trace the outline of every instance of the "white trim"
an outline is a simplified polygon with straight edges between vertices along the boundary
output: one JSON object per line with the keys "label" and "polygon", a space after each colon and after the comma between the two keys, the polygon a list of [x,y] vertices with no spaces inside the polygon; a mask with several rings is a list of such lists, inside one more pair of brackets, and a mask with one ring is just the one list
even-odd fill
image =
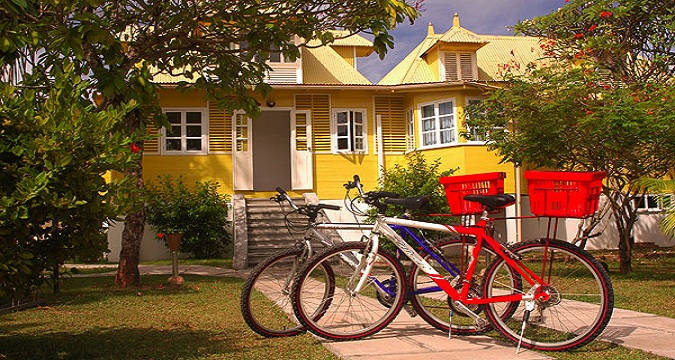
{"label": "white trim", "polygon": [[[455,98],[447,98],[418,104],[417,108],[418,116],[417,122],[419,131],[418,132],[418,149],[429,149],[446,147],[459,144],[458,137],[457,102]],[[440,143],[440,139],[435,139],[433,144],[429,145],[424,145],[424,137],[425,133],[432,133],[439,137],[441,132],[440,127],[440,122],[439,105],[443,103],[452,103],[452,121],[453,127],[451,128],[453,141],[446,143]],[[428,106],[434,106],[434,132],[424,131],[422,108]]]}
{"label": "white trim", "polygon": [[[465,123],[466,121],[467,113],[466,109],[470,104],[471,101],[483,101],[487,99],[483,97],[469,96],[465,97],[464,112],[464,117],[463,121],[464,121],[463,127],[468,133],[469,129]],[[467,144],[471,144],[482,145],[486,144],[486,140],[467,140]]]}
{"label": "white trim", "polygon": [[[368,154],[368,116],[367,109],[363,108],[331,108],[331,152],[335,154],[342,153],[350,154],[359,153]],[[356,150],[342,150],[338,149],[337,118],[337,114],[342,112],[347,112],[362,113],[362,132],[360,136],[363,140],[363,148]],[[354,137],[350,134],[349,142],[353,141]],[[350,126],[349,131],[353,130]]]}
{"label": "white trim", "polygon": [[[174,156],[189,155],[207,155],[209,143],[208,141],[209,127],[209,112],[208,107],[166,107],[161,109],[164,114],[172,112],[177,112],[181,114],[181,150],[166,150],[167,130],[164,126],[159,131],[160,135],[159,152],[160,155],[170,155]],[[185,117],[187,112],[199,112],[201,117],[200,121],[201,135],[201,150],[197,151],[193,150],[186,150],[187,146],[187,133],[186,131],[187,125]]]}

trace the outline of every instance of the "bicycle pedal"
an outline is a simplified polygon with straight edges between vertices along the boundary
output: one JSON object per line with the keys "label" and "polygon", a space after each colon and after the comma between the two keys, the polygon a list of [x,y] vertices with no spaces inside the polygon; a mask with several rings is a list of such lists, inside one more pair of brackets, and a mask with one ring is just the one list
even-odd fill
{"label": "bicycle pedal", "polygon": [[481,331],[485,329],[489,324],[489,323],[485,318],[479,317],[477,318],[475,318],[474,323],[477,331]]}
{"label": "bicycle pedal", "polygon": [[416,317],[418,314],[412,306],[408,304],[407,304],[403,307],[406,312],[407,312],[410,317]]}

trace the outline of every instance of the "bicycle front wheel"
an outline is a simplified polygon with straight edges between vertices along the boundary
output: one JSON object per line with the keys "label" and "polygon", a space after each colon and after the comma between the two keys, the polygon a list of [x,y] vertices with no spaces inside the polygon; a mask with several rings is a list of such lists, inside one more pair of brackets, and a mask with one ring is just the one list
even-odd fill
{"label": "bicycle front wheel", "polygon": [[[364,269],[369,248],[366,243],[348,242],[331,246],[305,263],[298,273],[292,289],[293,305],[296,317],[314,334],[332,340],[353,340],[373,335],[385,327],[395,318],[402,308],[405,294],[405,275],[401,264],[395,257],[381,249],[363,287],[358,293],[354,291]],[[332,297],[323,296],[323,289],[335,287]],[[325,272],[328,267],[334,273],[328,277]],[[332,284],[325,284],[324,281],[332,281]]]}
{"label": "bicycle front wheel", "polygon": [[[294,336],[304,332],[305,328],[295,317],[292,310],[290,294],[291,286],[298,269],[305,260],[306,251],[302,246],[277,252],[255,267],[248,277],[242,289],[240,304],[242,316],[249,327],[258,334],[267,337],[281,337]],[[335,289],[327,288],[321,290],[326,297]],[[330,273],[330,269],[324,269],[325,273]]]}
{"label": "bicycle front wheel", "polygon": [[[514,315],[508,318],[498,316],[503,307],[514,303],[493,303],[487,306],[487,313],[494,327],[509,339],[517,343],[522,339],[522,346],[527,348],[550,351],[559,351],[575,349],[588,343],[597,337],[609,322],[613,309],[613,289],[607,272],[602,265],[587,252],[570,243],[558,240],[539,239],[516,245],[512,251],[520,257],[522,264],[542,278],[542,284],[534,292],[546,294],[546,297],[534,301],[534,306],[529,313],[529,318],[525,316],[526,301],[520,301]],[[489,266],[486,273],[485,294],[488,297],[522,292],[509,286],[501,278],[511,272],[503,259],[498,259]],[[528,287],[523,284],[523,292]]]}

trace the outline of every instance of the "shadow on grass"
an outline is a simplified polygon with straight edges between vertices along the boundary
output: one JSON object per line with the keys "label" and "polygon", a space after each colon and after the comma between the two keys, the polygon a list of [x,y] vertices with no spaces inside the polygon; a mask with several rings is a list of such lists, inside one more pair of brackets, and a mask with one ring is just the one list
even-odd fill
{"label": "shadow on grass", "polygon": [[226,334],[222,333],[178,327],[170,330],[128,328],[120,327],[84,331],[80,333],[59,332],[36,335],[17,335],[3,338],[0,347],[0,359],[124,359],[128,360],[141,359],[187,359],[219,354],[226,354],[232,351],[231,341]]}
{"label": "shadow on grass", "polygon": [[148,297],[157,296],[171,296],[195,293],[200,289],[194,284],[199,284],[205,281],[217,281],[225,285],[241,283],[243,280],[235,278],[191,275],[184,276],[184,284],[176,286],[168,282],[169,275],[146,275],[141,277],[141,285],[120,288],[115,284],[114,276],[88,277],[84,278],[75,277],[62,279],[62,292],[57,295],[49,295],[48,301],[56,303],[74,305],[81,305],[98,302],[113,297],[125,297],[135,295],[140,295]]}

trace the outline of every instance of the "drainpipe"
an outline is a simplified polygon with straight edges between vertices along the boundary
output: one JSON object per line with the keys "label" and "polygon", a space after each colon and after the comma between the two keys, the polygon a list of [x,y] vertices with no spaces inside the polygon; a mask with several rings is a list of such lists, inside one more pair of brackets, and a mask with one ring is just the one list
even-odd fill
{"label": "drainpipe", "polygon": [[382,134],[381,115],[376,115],[376,131],[377,137],[378,159],[378,179],[383,179],[384,161],[384,156],[383,141]]}

